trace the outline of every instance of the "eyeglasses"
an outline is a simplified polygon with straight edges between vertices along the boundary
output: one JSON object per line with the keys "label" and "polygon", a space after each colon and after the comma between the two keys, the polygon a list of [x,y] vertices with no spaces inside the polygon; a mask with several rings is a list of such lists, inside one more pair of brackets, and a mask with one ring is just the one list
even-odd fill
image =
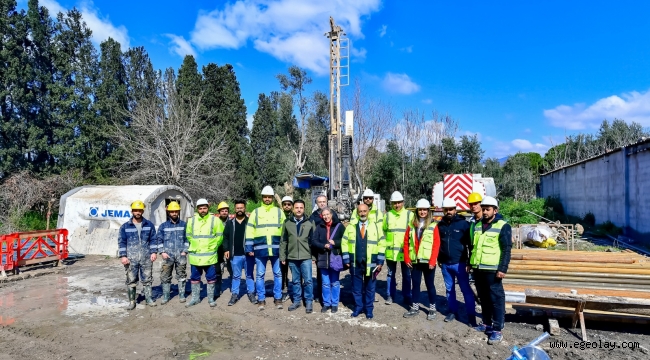
{"label": "eyeglasses", "polygon": [[292,203],[286,202],[281,205],[283,206],[292,206]]}
{"label": "eyeglasses", "polygon": [[374,197],[363,197],[363,200],[367,200],[374,199]]}

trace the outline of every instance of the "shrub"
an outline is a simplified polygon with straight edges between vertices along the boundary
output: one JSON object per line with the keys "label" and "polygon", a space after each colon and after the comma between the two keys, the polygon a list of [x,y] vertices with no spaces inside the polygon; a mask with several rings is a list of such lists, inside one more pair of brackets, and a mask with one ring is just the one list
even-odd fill
{"label": "shrub", "polygon": [[520,224],[537,224],[542,219],[526,211],[528,211],[544,217],[545,211],[545,199],[534,199],[528,202],[515,200],[508,198],[500,201],[500,209],[499,211],[512,226],[516,226]]}
{"label": "shrub", "polygon": [[589,212],[588,213],[584,215],[583,220],[585,224],[591,227],[595,226],[596,223],[595,216],[593,213]]}

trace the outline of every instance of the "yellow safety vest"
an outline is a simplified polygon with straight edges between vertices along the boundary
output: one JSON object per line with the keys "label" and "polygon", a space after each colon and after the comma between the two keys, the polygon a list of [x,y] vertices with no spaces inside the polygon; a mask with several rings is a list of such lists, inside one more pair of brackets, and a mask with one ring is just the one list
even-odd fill
{"label": "yellow safety vest", "polygon": [[247,224],[245,246],[246,252],[254,252],[256,257],[279,256],[280,243],[282,232],[282,227],[286,219],[284,214],[280,208],[276,207],[272,205],[263,205],[254,210],[249,219]]}
{"label": "yellow safety vest", "polygon": [[[366,255],[366,276],[370,276],[372,269],[378,265],[384,263],[385,259],[386,242],[385,237],[380,227],[375,223],[368,222],[366,230],[367,246]],[[344,264],[349,264],[353,268],[355,264],[355,256],[357,236],[357,225],[348,225],[345,230],[341,243],[342,257]]]}
{"label": "yellow safety vest", "polygon": [[415,252],[415,238],[417,235],[417,228],[410,226],[409,235],[409,257],[411,260],[411,262],[424,263],[428,264],[430,259],[432,250],[434,243],[434,232],[438,222],[432,222],[423,232],[422,237],[419,245],[417,255]]}
{"label": "yellow safety vest", "polygon": [[212,214],[208,213],[206,216],[202,217],[196,212],[190,222],[189,220],[186,226],[186,235],[189,243],[188,254],[188,260],[191,265],[200,266],[206,266],[218,263],[218,251],[219,247],[223,241],[223,235],[224,225],[222,221]]}
{"label": "yellow safety vest", "polygon": [[474,224],[473,248],[470,260],[470,265],[474,268],[489,270],[497,270],[501,255],[501,251],[499,243],[499,237],[501,230],[506,223],[504,220],[499,220],[492,223],[491,227],[485,232],[482,231],[482,222],[478,222]]}
{"label": "yellow safety vest", "polygon": [[[382,212],[377,209],[374,205],[373,208],[369,211],[368,216],[368,222],[371,223],[382,223],[384,219],[384,216]],[[356,209],[354,209],[350,220],[350,225],[356,225],[358,222],[358,214]]]}
{"label": "yellow safety vest", "polygon": [[404,261],[403,250],[404,239],[407,227],[408,228],[413,215],[411,211],[407,210],[406,208],[402,208],[402,210],[398,212],[391,210],[385,216],[383,224],[383,230],[386,235],[386,259],[394,261]]}

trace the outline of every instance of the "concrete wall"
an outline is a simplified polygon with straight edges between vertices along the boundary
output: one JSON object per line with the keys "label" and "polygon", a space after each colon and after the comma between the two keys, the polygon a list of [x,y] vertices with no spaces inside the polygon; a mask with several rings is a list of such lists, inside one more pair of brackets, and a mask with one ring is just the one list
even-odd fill
{"label": "concrete wall", "polygon": [[650,219],[646,219],[643,215],[650,213],[650,141],[646,140],[592,159],[546,174],[541,176],[540,191],[542,197],[554,196],[559,198],[567,214],[581,217],[590,212],[594,214],[597,223],[610,221],[616,225],[623,228],[626,235],[637,240],[643,241],[646,245],[650,245]]}

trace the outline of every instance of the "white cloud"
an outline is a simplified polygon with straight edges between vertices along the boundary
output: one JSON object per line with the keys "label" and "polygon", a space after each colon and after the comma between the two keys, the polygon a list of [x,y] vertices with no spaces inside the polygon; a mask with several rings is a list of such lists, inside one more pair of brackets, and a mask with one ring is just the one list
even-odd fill
{"label": "white cloud", "polygon": [[524,139],[516,139],[511,142],[514,147],[519,150],[529,152],[537,152],[544,151],[548,149],[548,146],[545,145],[540,143],[536,143],[534,144],[528,140]]}
{"label": "white cloud", "polygon": [[169,36],[171,45],[170,50],[171,52],[176,54],[181,57],[185,57],[187,55],[191,55],[196,57],[196,53],[191,44],[185,39],[181,36],[176,35],[172,34],[165,34],[168,38]]}
{"label": "white cloud", "polygon": [[554,109],[544,110],[544,116],[550,121],[551,125],[572,130],[579,130],[589,128],[595,129],[599,127],[603,120],[614,120],[615,118],[622,119],[628,122],[636,122],[644,126],[650,126],[650,90],[642,93],[636,91],[624,93],[620,96],[614,95],[599,100],[587,107],[585,103],[577,103],[572,106],[564,105],[557,106]]}
{"label": "white cloud", "polygon": [[409,53],[412,53],[413,49],[413,46],[412,45],[404,48],[402,48],[399,50],[405,52]]}
{"label": "white cloud", "polygon": [[[130,39],[128,35],[128,31],[125,26],[121,25],[117,26],[113,25],[108,16],[102,18],[92,1],[82,1],[79,5],[79,11],[81,12],[83,21],[87,24],[88,28],[92,30],[92,41],[97,45],[110,37],[119,42],[123,51],[127,50],[130,46]],[[68,11],[55,0],[42,0],[38,3],[49,10],[51,16],[54,17],[60,12],[64,12]]]}
{"label": "white cloud", "polygon": [[387,25],[382,25],[378,32],[379,32],[379,36],[382,37],[386,35],[387,29]]}
{"label": "white cloud", "polygon": [[[276,58],[308,69],[320,74],[327,74],[329,67],[328,39],[323,35],[330,29],[328,18],[331,14],[352,40],[363,38],[361,30],[362,17],[378,11],[382,0],[337,1],[272,0],[239,0],[209,12],[199,13],[194,29],[191,33],[190,42],[201,51],[218,48],[237,49],[251,42],[258,51],[267,53]],[[352,55],[365,56],[365,49],[359,49]]]}
{"label": "white cloud", "polygon": [[406,73],[399,74],[388,72],[382,81],[382,85],[387,92],[402,94],[411,94],[419,91],[421,86],[412,81],[410,77]]}

